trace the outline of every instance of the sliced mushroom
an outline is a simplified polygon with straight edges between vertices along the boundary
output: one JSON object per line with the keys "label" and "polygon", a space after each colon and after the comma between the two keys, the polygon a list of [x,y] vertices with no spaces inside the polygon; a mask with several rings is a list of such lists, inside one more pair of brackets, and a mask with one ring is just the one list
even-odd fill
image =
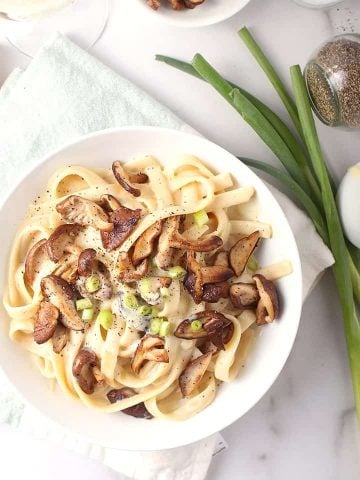
{"label": "sliced mushroom", "polygon": [[110,221],[113,222],[114,228],[111,232],[101,231],[101,236],[103,245],[106,249],[110,251],[116,249],[121,245],[134,229],[139,220],[141,215],[141,209],[133,210],[129,209],[125,207],[121,207],[116,210],[110,213],[109,216]]}
{"label": "sliced mushroom", "polygon": [[138,374],[146,361],[152,361],[160,363],[169,363],[169,358],[167,350],[165,348],[165,343],[164,339],[158,336],[152,335],[145,335],[141,340],[137,348],[133,359],[131,363],[131,367],[134,373]]}
{"label": "sliced mushroom", "polygon": [[36,276],[40,273],[42,265],[48,258],[46,247],[46,239],[42,239],[33,245],[27,254],[25,262],[25,269],[24,278],[25,282],[28,286],[32,287],[35,280]]}
{"label": "sliced mushroom", "polygon": [[143,278],[147,275],[149,267],[149,262],[148,258],[145,259],[135,268],[132,262],[130,254],[127,252],[120,252],[119,257],[118,271],[119,271],[118,278],[123,282],[128,283],[139,280]]}
{"label": "sliced mushroom", "polygon": [[202,4],[205,0],[183,0],[185,7],[189,9],[193,9],[198,6]]}
{"label": "sliced mushroom", "polygon": [[256,283],[260,298],[256,311],[256,321],[257,325],[262,325],[273,322],[277,318],[279,314],[279,299],[277,291],[274,283],[265,278],[263,275],[257,274],[252,277]]}
{"label": "sliced mushroom", "polygon": [[34,324],[34,341],[39,344],[47,342],[52,336],[57,326],[59,315],[59,310],[54,306],[50,303],[46,301],[41,301],[39,309]]}
{"label": "sliced mushroom", "polygon": [[58,323],[52,337],[53,350],[55,353],[60,354],[63,349],[66,345],[68,340],[68,330],[65,326],[60,323]]}
{"label": "sliced mushroom", "polygon": [[212,356],[211,352],[205,354],[198,357],[190,362],[182,373],[179,378],[179,384],[182,395],[185,397],[189,396],[197,387],[200,383],[206,371],[209,366]]}
{"label": "sliced mushroom", "polygon": [[141,172],[137,173],[131,173],[129,174],[129,178],[132,183],[144,184],[148,182],[149,180],[149,176],[144,173]]}
{"label": "sliced mushroom", "polygon": [[[187,265],[188,273],[184,281],[184,285],[187,290],[193,297],[195,303],[199,303],[203,300],[204,288],[205,284],[213,284],[225,282],[233,276],[234,274],[230,268],[219,265],[207,266],[203,266],[196,260],[195,253],[190,251],[191,252],[187,252]],[[208,290],[208,297],[210,297],[210,293]],[[225,292],[225,288],[221,291]]]}
{"label": "sliced mushroom", "polygon": [[[119,389],[113,389],[107,393],[107,397],[110,403],[113,404],[123,399],[132,397],[132,396],[136,395],[136,392],[130,388],[126,387]],[[137,418],[141,418],[150,419],[154,417],[148,412],[143,401],[140,403],[135,405],[131,407],[126,408],[122,410],[123,413]]]}
{"label": "sliced mushroom", "polygon": [[236,276],[240,276],[243,272],[251,255],[256,247],[259,241],[260,237],[260,231],[256,231],[246,237],[244,237],[237,241],[230,250],[229,257],[230,264],[236,275]]}
{"label": "sliced mushroom", "polygon": [[[134,175],[132,179],[125,171],[123,167],[119,161],[115,161],[112,165],[112,170],[115,177],[117,181],[127,192],[136,197],[139,197],[141,194],[140,190],[136,188],[132,185],[132,180],[135,181],[139,179],[142,181],[136,183],[146,183],[143,181],[145,177],[142,173],[140,177]],[[147,175],[146,180],[147,182]]]}
{"label": "sliced mushroom", "polygon": [[121,204],[113,195],[109,194],[103,194],[100,198],[99,204],[104,210],[108,212],[112,212],[116,210],[122,206]]}
{"label": "sliced mushroom", "polygon": [[60,311],[61,315],[60,320],[64,326],[70,329],[79,331],[84,329],[84,324],[75,308],[74,295],[74,291],[70,284],[63,279],[55,275],[50,275],[43,278],[41,282],[41,288],[43,296],[54,306]]}
{"label": "sliced mushroom", "polygon": [[202,301],[209,303],[214,303],[218,302],[222,298],[227,298],[229,295],[229,290],[230,286],[228,282],[221,282],[217,283],[212,283],[203,285],[203,290]]}
{"label": "sliced mushroom", "polygon": [[83,349],[78,352],[75,358],[73,365],[72,370],[74,376],[78,382],[80,387],[85,393],[89,395],[94,392],[97,381],[94,374],[94,368],[99,367],[99,361],[96,355],[93,351],[87,349]]}
{"label": "sliced mushroom", "polygon": [[112,221],[109,221],[107,213],[98,205],[94,202],[85,198],[75,195],[71,195],[56,205],[57,212],[61,215],[64,221],[71,223],[76,223],[85,226],[91,226],[105,232],[111,232],[114,227]]}
{"label": "sliced mushroom", "polygon": [[160,236],[162,229],[162,221],[157,221],[142,234],[138,239],[135,244],[132,259],[134,266],[136,266],[141,263],[144,259],[149,257],[152,253],[156,239]]}
{"label": "sliced mushroom", "polygon": [[47,254],[52,261],[56,263],[60,261],[65,252],[67,246],[73,243],[75,237],[79,232],[82,227],[78,224],[62,224],[55,229],[48,239],[46,243]]}
{"label": "sliced mushroom", "polygon": [[202,354],[211,353],[212,353],[213,356],[219,351],[217,347],[209,340],[206,338],[199,340],[198,344],[197,342],[197,347],[200,351]]}
{"label": "sliced mushroom", "polygon": [[[180,323],[174,333],[175,337],[186,339],[194,339],[207,338],[219,349],[223,350],[225,344],[229,342],[232,336],[233,330],[232,322],[221,313],[211,310],[206,310],[196,314]],[[195,320],[200,320],[202,324],[202,328],[199,330],[193,331],[190,324]]]}
{"label": "sliced mushroom", "polygon": [[147,4],[154,10],[158,10],[159,9],[161,5],[160,0],[146,0]]}
{"label": "sliced mushroom", "polygon": [[157,253],[155,259],[157,266],[161,269],[168,269],[171,265],[173,259],[173,255],[174,251],[170,244],[171,237],[177,229],[179,225],[180,217],[170,217],[165,219],[162,226],[162,231],[159,238],[158,245]]}
{"label": "sliced mushroom", "polygon": [[247,283],[237,283],[230,286],[230,297],[231,301],[235,307],[240,308],[247,308],[255,306],[259,300],[259,293],[257,288],[255,284]]}
{"label": "sliced mushroom", "polygon": [[91,275],[97,262],[96,259],[96,250],[92,249],[93,248],[88,248],[83,251],[79,256],[78,261],[78,275],[86,277]]}

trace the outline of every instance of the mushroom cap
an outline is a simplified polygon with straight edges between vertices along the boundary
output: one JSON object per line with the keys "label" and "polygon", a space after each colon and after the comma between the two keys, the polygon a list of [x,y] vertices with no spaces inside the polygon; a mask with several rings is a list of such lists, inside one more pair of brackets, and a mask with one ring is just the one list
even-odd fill
{"label": "mushroom cap", "polygon": [[94,202],[78,195],[71,195],[56,205],[56,210],[62,217],[64,221],[71,223],[76,223],[85,226],[91,226],[102,231],[108,232],[112,231],[114,227],[113,223],[109,221],[107,213],[98,205]]}
{"label": "mushroom cap", "polygon": [[59,317],[59,310],[53,305],[47,301],[41,301],[34,324],[34,341],[39,344],[47,342],[53,335],[57,326]]}
{"label": "mushroom cap", "polygon": [[230,285],[230,297],[231,301],[235,307],[240,308],[247,308],[255,306],[258,302],[260,297],[259,298],[259,293],[256,284],[247,283],[243,283],[238,283]]}
{"label": "mushroom cap", "polygon": [[[188,339],[196,339],[207,338],[219,349],[223,350],[225,344],[229,342],[232,336],[234,328],[232,323],[229,319],[219,312],[212,310],[205,310],[194,315],[189,318],[182,321],[175,330],[174,335],[179,338]],[[191,323],[195,320],[200,320],[202,323],[202,328],[194,332],[191,328]]]}
{"label": "mushroom cap", "polygon": [[209,352],[200,356],[188,363],[186,367],[179,377],[179,384],[182,395],[185,397],[189,396],[197,387],[200,383],[210,363],[213,353]]}
{"label": "mushroom cap", "polygon": [[49,260],[46,247],[46,239],[42,239],[33,245],[28,252],[26,257],[25,264],[25,269],[24,278],[25,282],[28,286],[32,287],[36,277],[40,272],[43,263]]}
{"label": "mushroom cap", "polygon": [[[135,391],[128,387],[126,387],[119,389],[113,389],[107,393],[107,397],[110,403],[115,403],[123,399],[133,397],[131,396],[137,395]],[[137,418],[141,418],[150,419],[154,417],[148,412],[143,401],[140,403],[135,405],[131,407],[126,408],[122,410],[123,413]]]}
{"label": "mushroom cap", "polygon": [[259,293],[260,299],[257,306],[256,315],[256,321],[257,325],[263,325],[267,323],[270,323],[276,319],[279,315],[279,298],[277,290],[274,283],[267,279],[261,274],[257,274],[252,277],[256,283],[257,288]]}
{"label": "mushroom cap", "polygon": [[103,245],[107,250],[111,251],[121,246],[122,244],[134,229],[139,220],[141,215],[141,209],[132,210],[125,207],[121,207],[116,210],[110,213],[109,216],[110,221],[113,222],[114,227],[112,231],[101,231],[101,237]]}
{"label": "mushroom cap", "polygon": [[113,195],[109,194],[103,194],[100,198],[99,204],[105,211],[110,212],[114,211],[121,207],[122,206],[120,202]]}
{"label": "mushroom cap", "polygon": [[227,298],[229,295],[229,290],[230,286],[228,282],[221,282],[217,283],[204,284],[203,290],[202,301],[209,303],[214,303],[218,302],[222,298]]}
{"label": "mushroom cap", "polygon": [[72,370],[74,376],[78,382],[79,386],[85,393],[89,395],[93,393],[95,389],[95,386],[97,383],[93,370],[95,367],[99,367],[99,363],[98,359],[96,355],[93,351],[87,349],[83,349],[79,351],[74,360]]}
{"label": "mushroom cap", "polygon": [[74,295],[74,291],[70,284],[60,277],[53,275],[48,275],[41,280],[41,287],[42,293],[45,298],[60,311],[61,315],[60,320],[64,326],[70,329],[79,331],[84,329],[84,324],[75,308]]}
{"label": "mushroom cap", "polygon": [[85,277],[90,276],[95,266],[96,260],[96,250],[91,248],[89,248],[83,251],[79,256],[78,261],[78,274]]}
{"label": "mushroom cap", "polygon": [[236,276],[240,276],[243,272],[251,255],[256,247],[259,241],[260,237],[260,231],[256,231],[251,234],[238,240],[231,249],[229,254],[229,258],[230,264],[236,275]]}
{"label": "mushroom cap", "polygon": [[49,257],[52,261],[56,263],[60,261],[65,252],[66,247],[72,243],[73,243],[75,237],[79,232],[82,226],[78,224],[62,224],[55,229],[47,240],[46,245],[47,253]]}
{"label": "mushroom cap", "polygon": [[165,343],[164,339],[158,336],[154,335],[145,335],[141,340],[136,350],[135,354],[131,363],[131,367],[134,373],[138,374],[146,361],[152,361],[160,363],[169,363],[169,358],[167,350],[165,348]]}

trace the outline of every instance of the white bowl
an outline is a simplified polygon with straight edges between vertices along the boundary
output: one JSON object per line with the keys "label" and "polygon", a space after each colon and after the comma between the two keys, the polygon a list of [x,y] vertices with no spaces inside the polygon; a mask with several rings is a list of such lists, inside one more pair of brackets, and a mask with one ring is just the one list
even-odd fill
{"label": "white bowl", "polygon": [[77,401],[66,397],[57,388],[56,393],[51,391],[47,381],[30,362],[29,354],[9,339],[7,314],[1,306],[0,337],[0,365],[9,379],[27,402],[64,427],[100,445],[115,448],[133,450],[152,450],[172,448],[191,443],[208,436],[224,428],[242,416],[259,401],[276,379],[284,365],[292,347],[297,332],[301,311],[302,283],[301,268],[297,247],[291,230],[282,210],[263,182],[248,168],[227,151],[201,137],[172,130],[148,127],[136,127],[107,130],[88,135],[52,154],[41,162],[17,184],[0,209],[0,223],[4,228],[0,228],[0,242],[3,254],[0,259],[0,286],[2,293],[7,280],[7,263],[8,255],[15,232],[24,215],[28,205],[43,188],[49,176],[59,167],[71,164],[78,164],[93,167],[107,167],[116,159],[126,160],[141,154],[153,154],[163,163],[176,153],[186,153],[195,155],[202,159],[214,170],[230,172],[240,185],[253,185],[256,190],[260,208],[260,219],[273,225],[273,239],[262,242],[260,260],[263,265],[286,259],[292,262],[294,272],[289,276],[280,280],[278,286],[281,297],[281,318],[273,324],[262,328],[253,350],[244,369],[236,380],[220,387],[214,402],[199,414],[183,422],[171,422],[155,419],[148,421],[137,419],[120,413],[105,414],[92,411]]}
{"label": "white bowl", "polygon": [[134,13],[139,12],[148,16],[151,15],[154,20],[158,20],[177,27],[198,27],[211,25],[225,20],[236,14],[248,4],[251,0],[207,0],[199,6],[193,9],[186,9],[179,11],[174,11],[170,5],[166,5],[166,0],[162,0],[163,4],[156,12],[147,5],[146,0],[128,0],[128,8],[132,9]]}

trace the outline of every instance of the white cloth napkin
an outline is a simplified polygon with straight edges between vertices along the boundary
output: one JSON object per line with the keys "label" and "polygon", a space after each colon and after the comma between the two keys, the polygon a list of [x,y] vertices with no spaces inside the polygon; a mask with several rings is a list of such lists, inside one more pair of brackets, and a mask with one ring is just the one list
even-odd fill
{"label": "white cloth napkin", "polygon": [[[6,195],[10,185],[16,182],[19,171],[23,172],[29,169],[50,151],[86,133],[107,128],[131,125],[151,125],[193,131],[171,112],[128,81],[122,78],[64,37],[58,34],[44,46],[25,71],[15,70],[0,90],[0,167],[2,174],[2,195]],[[94,445],[54,424],[29,406],[25,406],[6,380],[0,374],[0,421],[5,421],[24,431],[61,444],[68,448],[103,462],[117,471],[131,478],[141,480],[204,480],[214,451],[223,448],[224,443],[220,436],[216,435],[190,446],[163,452],[127,452],[104,448]],[[273,188],[273,192],[284,210],[296,237],[301,256],[304,279],[303,291],[305,297],[323,270],[332,264],[333,257],[316,233],[310,220],[285,196]]]}

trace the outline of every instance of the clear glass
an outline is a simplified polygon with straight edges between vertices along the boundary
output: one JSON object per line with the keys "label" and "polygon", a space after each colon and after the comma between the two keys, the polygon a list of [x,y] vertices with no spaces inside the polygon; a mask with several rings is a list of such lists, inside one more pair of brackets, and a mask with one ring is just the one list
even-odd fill
{"label": "clear glass", "polygon": [[[1,26],[9,43],[23,54],[32,57],[43,43],[55,32],[60,32],[66,35],[84,49],[88,49],[95,45],[102,35],[106,27],[109,16],[110,6],[110,0],[58,0],[34,1],[34,9],[27,6],[13,11],[10,0],[6,0],[3,9],[7,15],[2,14]],[[0,12],[2,9],[2,1],[0,0]],[[20,3],[25,5],[26,1]]]}
{"label": "clear glass", "polygon": [[350,129],[360,129],[360,34],[347,34],[334,37],[322,45],[314,53],[305,67],[304,74],[307,87],[313,110],[321,121],[329,126]]}

